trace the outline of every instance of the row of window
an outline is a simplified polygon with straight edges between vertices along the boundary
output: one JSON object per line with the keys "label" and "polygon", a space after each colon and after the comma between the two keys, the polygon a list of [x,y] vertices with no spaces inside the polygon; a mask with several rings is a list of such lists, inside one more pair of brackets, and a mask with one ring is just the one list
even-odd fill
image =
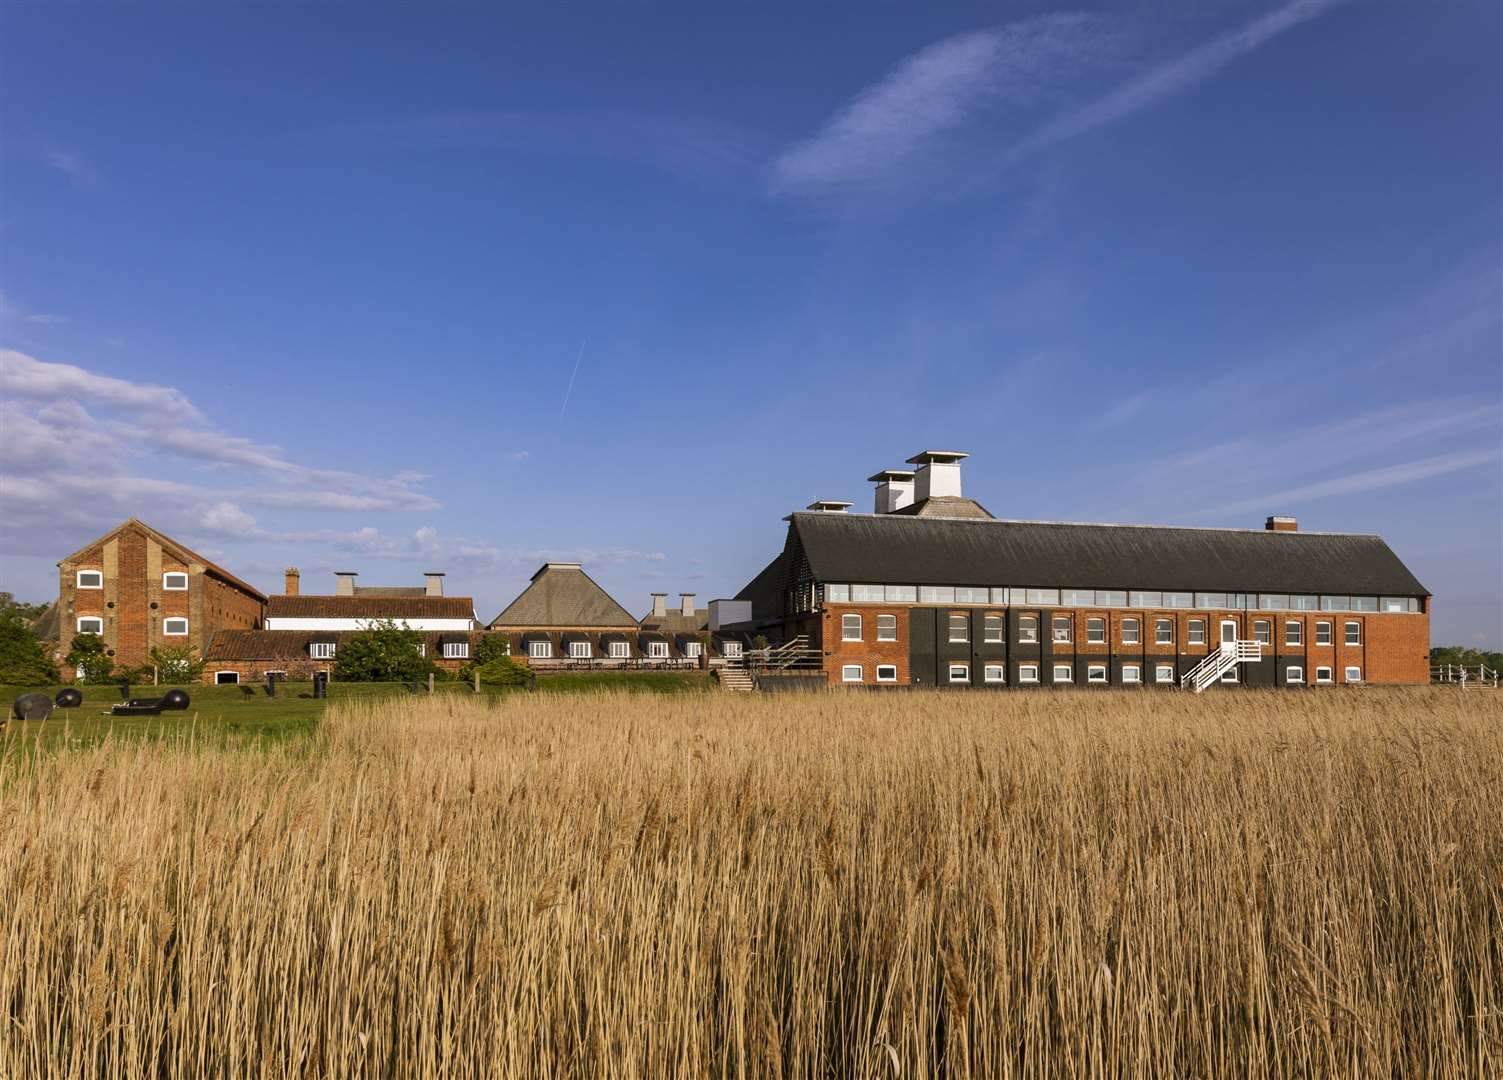
{"label": "row of window", "polygon": [[[966,663],[950,663],[946,675],[950,685],[969,684],[971,680],[971,666]],[[1005,664],[982,664],[982,682],[990,684],[1006,683]],[[1038,684],[1040,680],[1040,666],[1036,664],[1020,664],[1018,670],[1018,683],[1023,684]],[[1052,665],[1053,684],[1074,684],[1074,666],[1069,664]],[[1121,681],[1125,684],[1140,684],[1143,680],[1142,665],[1125,663],[1121,669]],[[1109,682],[1108,666],[1104,664],[1087,665],[1087,682],[1091,684],[1105,684]],[[842,682],[860,683],[865,681],[863,664],[842,665]],[[1160,684],[1173,684],[1176,679],[1174,665],[1162,664],[1154,667],[1154,681]],[[898,678],[896,665],[878,665],[874,671],[878,683],[895,683]],[[1304,683],[1304,669],[1300,666],[1289,666],[1286,670],[1286,684],[1300,684]],[[1334,682],[1333,669],[1327,665],[1315,668],[1315,683],[1329,684]],[[1362,682],[1360,666],[1349,666],[1344,669],[1346,683]],[[1234,668],[1223,675],[1221,681],[1232,684],[1238,681],[1238,671]]]}
{"label": "row of window", "polygon": [[823,587],[825,602],[952,604],[1210,609],[1215,610],[1285,610],[1351,612],[1419,612],[1420,600],[1413,597],[1385,597],[1326,594],[1320,595],[1140,591],[861,584],[827,584]]}
{"label": "row of window", "polygon": [[[337,652],[337,642],[314,642],[309,645],[310,658],[318,660],[334,660]],[[467,659],[469,655],[469,643],[464,641],[441,643],[441,654],[444,659]],[[419,642],[416,646],[419,656],[426,656],[426,643]]]}
{"label": "row of window", "polygon": [[[969,643],[971,635],[971,617],[969,613],[953,612],[948,616],[948,642]],[[985,614],[982,621],[982,642],[999,644],[1005,642],[1005,617],[1000,614]],[[842,614],[842,642],[864,641],[865,616],[857,613]],[[1071,616],[1053,616],[1051,626],[1051,640],[1056,643],[1073,642],[1074,620]],[[897,616],[890,614],[877,614],[875,620],[877,642],[897,641]],[[1086,643],[1107,644],[1107,619],[1092,616],[1086,620]],[[1119,626],[1123,646],[1141,644],[1141,624],[1138,618],[1123,618]],[[1018,619],[1018,642],[1038,643],[1038,617],[1021,615]],[[1169,618],[1154,619],[1154,644],[1174,645],[1174,620]],[[1206,645],[1206,620],[1192,618],[1188,623],[1188,645]],[[1273,626],[1270,620],[1258,619],[1253,622],[1254,639],[1263,644],[1272,644]],[[1285,645],[1302,645],[1303,623],[1299,620],[1287,620],[1285,626]],[[1315,623],[1315,643],[1320,646],[1333,644],[1333,622],[1321,620]],[[1343,628],[1344,644],[1361,645],[1363,625],[1358,621],[1346,621]],[[1229,620],[1222,625],[1221,640],[1236,640],[1237,624]]]}
{"label": "row of window", "polygon": [[[103,572],[98,570],[79,570],[76,576],[76,586],[81,589],[102,589],[104,585]],[[189,575],[185,572],[167,572],[162,575],[162,588],[166,591],[186,591],[189,587]]]}
{"label": "row of window", "polygon": [[[187,618],[177,617],[169,617],[162,620],[162,635],[167,636],[186,636],[189,631],[189,622]],[[104,619],[99,616],[79,616],[76,622],[77,632],[81,634],[104,634]]]}
{"label": "row of window", "polygon": [[[528,656],[533,659],[551,659],[553,655],[553,643],[549,640],[535,640],[528,642]],[[592,643],[585,641],[570,641],[568,645],[568,659],[590,659],[594,656]],[[646,645],[646,656],[650,659],[667,659],[670,655],[669,644],[665,641],[648,641]],[[612,659],[625,659],[630,657],[629,644],[624,641],[607,642],[605,657]],[[698,659],[703,654],[703,643],[697,641],[685,642],[682,648],[684,658]],[[739,654],[739,643],[727,643],[726,655]]]}

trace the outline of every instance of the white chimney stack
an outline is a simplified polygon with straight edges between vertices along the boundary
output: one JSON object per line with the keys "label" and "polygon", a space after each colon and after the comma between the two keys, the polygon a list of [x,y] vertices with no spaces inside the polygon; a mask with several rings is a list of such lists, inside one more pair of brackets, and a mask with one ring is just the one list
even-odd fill
{"label": "white chimney stack", "polygon": [[652,593],[652,609],[651,613],[653,617],[663,617],[667,615],[666,601],[667,593]]}
{"label": "white chimney stack", "polygon": [[343,596],[353,596],[355,592],[355,579],[358,572],[348,571],[336,571],[336,595]]}
{"label": "white chimney stack", "polygon": [[951,497],[962,497],[960,462],[970,454],[963,452],[926,450],[906,460],[918,467],[915,474],[914,491],[914,501],[920,503],[932,498]]}
{"label": "white chimney stack", "polygon": [[910,470],[882,470],[868,479],[876,484],[874,514],[886,514],[894,512],[912,504],[914,500],[914,483],[915,473]]}
{"label": "white chimney stack", "polygon": [[425,572],[425,595],[435,597],[443,596],[443,580],[446,575],[442,572]]}
{"label": "white chimney stack", "polygon": [[807,506],[807,510],[826,513],[846,513],[853,504],[849,501],[831,500],[816,500]]}
{"label": "white chimney stack", "polygon": [[691,618],[696,614],[695,603],[694,604],[696,594],[690,593],[680,593],[681,600],[680,615]]}

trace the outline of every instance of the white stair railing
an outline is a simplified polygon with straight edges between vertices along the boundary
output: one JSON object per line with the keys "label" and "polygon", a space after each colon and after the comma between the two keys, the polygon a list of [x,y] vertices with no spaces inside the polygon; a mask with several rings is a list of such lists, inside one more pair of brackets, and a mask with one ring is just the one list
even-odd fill
{"label": "white stair railing", "polygon": [[1198,694],[1217,681],[1228,671],[1242,663],[1261,660],[1262,644],[1255,640],[1222,641],[1218,650],[1211,652],[1198,664],[1182,677],[1181,686]]}

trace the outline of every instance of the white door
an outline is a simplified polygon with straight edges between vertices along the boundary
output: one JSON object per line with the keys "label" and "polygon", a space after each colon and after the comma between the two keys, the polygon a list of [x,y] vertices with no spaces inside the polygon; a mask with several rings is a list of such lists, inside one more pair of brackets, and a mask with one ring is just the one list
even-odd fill
{"label": "white door", "polygon": [[1220,624],[1220,641],[1223,645],[1234,643],[1237,639],[1238,623],[1234,620],[1222,620]]}

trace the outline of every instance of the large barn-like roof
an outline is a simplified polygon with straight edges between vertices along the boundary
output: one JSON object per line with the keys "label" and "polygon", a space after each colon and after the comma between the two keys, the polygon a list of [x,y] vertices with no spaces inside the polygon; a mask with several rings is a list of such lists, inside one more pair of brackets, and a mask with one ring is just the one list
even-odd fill
{"label": "large barn-like roof", "polygon": [[586,574],[580,565],[571,563],[547,563],[534,575],[528,587],[489,624],[491,628],[521,627],[600,628],[611,627],[636,628],[638,621]]}

